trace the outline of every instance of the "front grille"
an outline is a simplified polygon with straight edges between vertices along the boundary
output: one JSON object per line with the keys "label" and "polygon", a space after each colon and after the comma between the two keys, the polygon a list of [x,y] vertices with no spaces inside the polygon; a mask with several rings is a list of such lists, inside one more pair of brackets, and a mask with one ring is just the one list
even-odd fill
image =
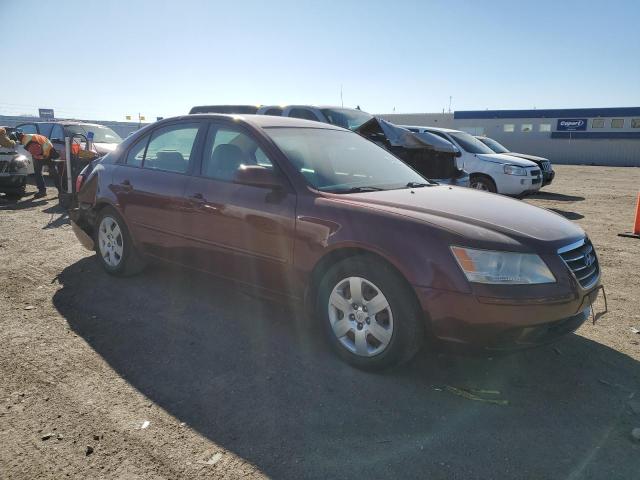
{"label": "front grille", "polygon": [[549,172],[551,169],[551,165],[549,161],[542,161],[540,166],[543,172]]}
{"label": "front grille", "polygon": [[535,177],[540,175],[540,170],[530,170],[530,175]]}
{"label": "front grille", "polygon": [[9,164],[9,162],[5,160],[0,160],[0,173],[4,173],[7,168]]}
{"label": "front grille", "polygon": [[560,249],[558,253],[572,272],[582,287],[586,289],[595,284],[599,276],[599,266],[596,254],[592,244],[588,238],[586,238],[576,243]]}

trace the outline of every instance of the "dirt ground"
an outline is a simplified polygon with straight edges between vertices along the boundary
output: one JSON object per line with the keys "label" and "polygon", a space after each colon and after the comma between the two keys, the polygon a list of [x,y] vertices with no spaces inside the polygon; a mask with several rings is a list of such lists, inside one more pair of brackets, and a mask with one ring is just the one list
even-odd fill
{"label": "dirt ground", "polygon": [[[0,198],[0,479],[70,478],[154,479],[271,477],[276,478],[634,479],[640,476],[640,441],[632,440],[631,429],[640,426],[640,336],[630,330],[640,325],[640,241],[616,236],[630,228],[640,179],[640,169],[558,166],[556,182],[526,201],[559,212],[587,229],[599,254],[611,312],[595,325],[588,324],[551,346],[498,358],[455,356],[425,349],[410,364],[383,374],[362,373],[340,362],[291,309],[265,301],[209,276],[155,266],[131,279],[116,279],[102,272],[94,258],[79,245],[55,200],[26,198],[16,205]],[[507,405],[475,401],[453,394],[447,386],[500,391],[488,397],[509,401]]]}

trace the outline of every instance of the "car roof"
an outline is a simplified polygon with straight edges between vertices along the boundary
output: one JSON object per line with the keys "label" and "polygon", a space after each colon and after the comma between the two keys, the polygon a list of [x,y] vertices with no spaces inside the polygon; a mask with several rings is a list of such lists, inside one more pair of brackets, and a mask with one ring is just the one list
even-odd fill
{"label": "car roof", "polygon": [[339,130],[345,130],[345,129],[326,123],[289,117],[285,117],[264,115],[236,114],[210,114],[204,113],[202,114],[192,114],[169,118],[162,120],[164,122],[181,119],[187,120],[196,118],[209,119],[223,118],[228,119],[237,119],[261,128],[276,127],[284,127],[313,128]]}
{"label": "car roof", "polygon": [[461,130],[452,129],[440,127],[425,126],[423,127],[419,127],[422,128],[429,129],[431,130],[443,132],[461,132]]}
{"label": "car roof", "polygon": [[67,120],[54,121],[43,121],[25,122],[21,124],[56,124],[64,126],[73,125],[79,125],[97,127],[104,127],[104,125],[79,121]]}

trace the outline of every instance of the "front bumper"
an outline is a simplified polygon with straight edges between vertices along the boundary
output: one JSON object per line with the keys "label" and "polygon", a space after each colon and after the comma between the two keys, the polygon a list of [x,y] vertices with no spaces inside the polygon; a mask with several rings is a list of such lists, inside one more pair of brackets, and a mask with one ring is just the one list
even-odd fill
{"label": "front bumper", "polygon": [[534,176],[526,175],[528,176],[522,176],[501,174],[500,178],[495,180],[498,189],[498,193],[508,195],[521,195],[535,192],[539,190],[542,186],[543,179],[542,175]]}
{"label": "front bumper", "polygon": [[415,287],[416,292],[435,339],[448,344],[470,350],[497,351],[510,351],[534,347],[548,343],[576,330],[589,318],[591,307],[598,295],[599,281],[587,291],[577,294],[556,297],[515,300],[479,297],[474,294]]}
{"label": "front bumper", "polygon": [[551,170],[549,171],[544,171],[543,174],[543,179],[542,186],[550,185],[555,177],[555,171]]}

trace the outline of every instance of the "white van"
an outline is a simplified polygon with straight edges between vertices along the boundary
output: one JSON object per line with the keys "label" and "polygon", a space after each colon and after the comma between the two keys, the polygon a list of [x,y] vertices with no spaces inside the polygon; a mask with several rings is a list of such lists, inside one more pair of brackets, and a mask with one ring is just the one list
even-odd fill
{"label": "white van", "polygon": [[539,166],[531,161],[503,154],[497,154],[482,142],[465,132],[445,128],[414,126],[401,126],[415,133],[427,132],[437,135],[451,142],[460,150],[461,154],[458,160],[458,167],[463,169],[469,173],[472,188],[508,195],[521,196],[538,191],[542,185],[542,173]]}

